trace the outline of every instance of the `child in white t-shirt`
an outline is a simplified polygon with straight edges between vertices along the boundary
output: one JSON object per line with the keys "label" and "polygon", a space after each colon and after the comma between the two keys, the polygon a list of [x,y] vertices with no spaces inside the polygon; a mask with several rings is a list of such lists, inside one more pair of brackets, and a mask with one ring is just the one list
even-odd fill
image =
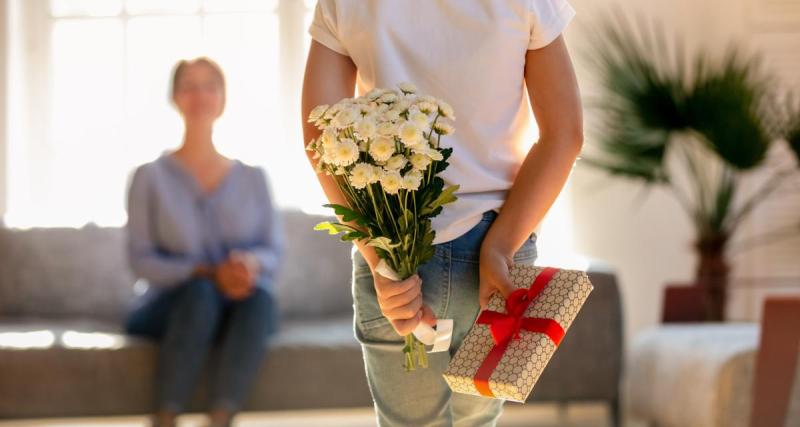
{"label": "child in white t-shirt", "polygon": [[[364,94],[374,87],[394,87],[401,82],[413,82],[420,92],[445,100],[455,108],[457,131],[442,142],[454,149],[443,177],[447,183],[459,184],[458,201],[449,205],[434,220],[436,255],[408,280],[394,282],[373,272],[378,260],[374,250],[359,243],[353,255],[356,336],[362,344],[369,383],[380,426],[493,425],[502,410],[502,401],[451,393],[441,374],[482,308],[494,292],[510,293],[508,269],[514,262],[533,262],[536,256],[536,228],[560,192],[582,146],[582,117],[578,89],[571,62],[561,33],[576,13],[566,0],[319,0],[309,32],[313,39],[307,62],[303,93],[303,118],[318,104],[333,104],[343,98]],[[402,339],[421,322],[434,324],[436,318],[454,318],[452,351],[430,354],[430,367],[407,373],[403,369]],[[539,129],[540,140],[531,149],[524,136],[529,126],[529,104],[533,110]],[[333,204],[344,202],[331,177],[317,175],[326,194]],[[319,130],[304,121],[305,142],[317,137]]]}

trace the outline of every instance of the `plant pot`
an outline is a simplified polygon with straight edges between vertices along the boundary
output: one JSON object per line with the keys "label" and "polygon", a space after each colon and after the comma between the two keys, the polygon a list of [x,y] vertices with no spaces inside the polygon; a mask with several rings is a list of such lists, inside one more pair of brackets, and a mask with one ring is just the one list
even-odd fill
{"label": "plant pot", "polygon": [[727,236],[715,236],[702,239],[694,245],[698,254],[698,264],[695,282],[705,295],[704,301],[705,309],[705,321],[724,321],[726,317],[725,308],[727,300],[727,292],[729,277],[729,267],[725,255],[725,249],[728,240]]}

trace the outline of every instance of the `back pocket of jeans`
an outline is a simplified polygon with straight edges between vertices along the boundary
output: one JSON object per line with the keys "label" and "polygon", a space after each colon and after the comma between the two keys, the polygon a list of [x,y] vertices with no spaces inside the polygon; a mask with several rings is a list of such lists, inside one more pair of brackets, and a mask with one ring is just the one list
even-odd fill
{"label": "back pocket of jeans", "polygon": [[538,256],[537,241],[537,236],[535,233],[531,233],[531,234],[528,238],[514,255],[513,259],[515,264],[530,264],[534,263]]}

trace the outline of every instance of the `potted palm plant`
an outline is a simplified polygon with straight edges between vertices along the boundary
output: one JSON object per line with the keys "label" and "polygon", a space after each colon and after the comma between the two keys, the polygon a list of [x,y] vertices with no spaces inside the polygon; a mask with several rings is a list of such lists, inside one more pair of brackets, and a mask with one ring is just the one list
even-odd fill
{"label": "potted palm plant", "polygon": [[741,183],[748,172],[763,166],[771,145],[780,140],[788,141],[794,156],[800,159],[800,109],[796,108],[786,115],[778,114],[774,94],[774,80],[761,70],[758,58],[745,56],[732,48],[716,62],[701,52],[686,61],[681,44],[668,44],[662,31],[653,26],[633,26],[623,18],[601,27],[589,58],[598,72],[602,93],[594,104],[598,119],[595,152],[583,157],[583,161],[613,175],[640,181],[648,187],[661,186],[669,189],[690,219],[695,233],[694,247],[698,257],[695,282],[702,290],[706,320],[723,321],[729,274],[726,250],[735,232],[759,204],[770,197],[796,171],[798,167],[768,168],[770,176],[757,191],[743,191]]}

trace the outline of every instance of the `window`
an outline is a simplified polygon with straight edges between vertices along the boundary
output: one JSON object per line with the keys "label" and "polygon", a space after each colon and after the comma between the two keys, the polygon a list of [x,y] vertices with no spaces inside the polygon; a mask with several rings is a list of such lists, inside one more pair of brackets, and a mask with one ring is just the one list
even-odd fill
{"label": "window", "polygon": [[180,145],[182,124],[167,95],[171,68],[178,59],[206,55],[217,60],[225,71],[228,85],[227,109],[215,128],[215,143],[224,154],[266,167],[272,181],[276,200],[280,206],[320,211],[324,198],[305,159],[301,142],[299,95],[306,49],[310,42],[306,32],[315,1],[283,0],[59,0],[18,0],[11,3],[12,26],[9,79],[8,207],[5,220],[8,226],[81,226],[89,221],[102,225],[122,225],[125,221],[124,199],[128,176],[134,167]]}

